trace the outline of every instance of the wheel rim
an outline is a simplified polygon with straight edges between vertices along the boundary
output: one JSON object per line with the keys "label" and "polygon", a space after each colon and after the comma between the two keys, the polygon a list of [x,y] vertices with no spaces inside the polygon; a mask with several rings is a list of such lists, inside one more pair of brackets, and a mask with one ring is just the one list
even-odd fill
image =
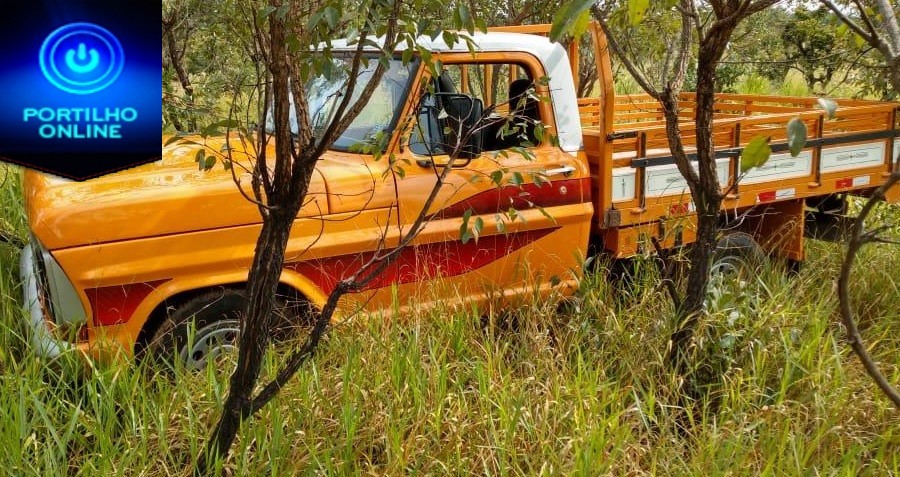
{"label": "wheel rim", "polygon": [[206,325],[196,330],[193,340],[188,342],[180,351],[180,357],[186,369],[197,370],[204,368],[208,362],[217,360],[226,356],[233,355],[237,349],[236,341],[240,330],[239,320],[230,320],[226,319]]}
{"label": "wheel rim", "polygon": [[714,262],[711,267],[710,272],[710,276],[723,276],[723,277],[736,275],[742,271],[748,271],[752,269],[746,260],[736,256],[726,256]]}

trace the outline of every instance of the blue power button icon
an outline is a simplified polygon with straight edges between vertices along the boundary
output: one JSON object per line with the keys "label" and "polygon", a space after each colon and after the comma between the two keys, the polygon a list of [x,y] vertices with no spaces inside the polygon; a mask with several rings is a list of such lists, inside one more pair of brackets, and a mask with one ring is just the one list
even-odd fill
{"label": "blue power button icon", "polygon": [[39,57],[40,66],[43,74],[49,82],[58,88],[69,93],[82,95],[94,93],[104,89],[116,81],[124,66],[124,52],[117,38],[105,28],[95,24],[82,22],[64,25],[50,33],[41,46]]}

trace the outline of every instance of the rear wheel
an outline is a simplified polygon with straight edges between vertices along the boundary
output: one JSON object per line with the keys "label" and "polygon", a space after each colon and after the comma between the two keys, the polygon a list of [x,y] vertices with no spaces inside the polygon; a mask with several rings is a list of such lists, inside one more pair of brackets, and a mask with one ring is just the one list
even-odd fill
{"label": "rear wheel", "polygon": [[764,251],[751,235],[743,232],[733,232],[725,235],[718,240],[713,255],[710,276],[730,276],[744,274],[755,274],[759,267],[767,261],[767,257]]}
{"label": "rear wheel", "polygon": [[767,261],[767,255],[751,235],[741,232],[734,232],[719,238],[713,255],[706,304],[707,310],[731,310],[729,314],[732,320],[741,316],[740,310],[755,310],[764,287],[760,281],[759,274]]}

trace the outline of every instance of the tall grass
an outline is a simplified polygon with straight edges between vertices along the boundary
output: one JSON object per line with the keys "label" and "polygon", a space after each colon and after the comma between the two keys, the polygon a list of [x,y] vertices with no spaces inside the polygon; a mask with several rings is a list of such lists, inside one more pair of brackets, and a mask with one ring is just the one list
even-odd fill
{"label": "tall grass", "polygon": [[[703,379],[705,393],[688,414],[695,422],[687,434],[677,430],[673,379],[663,365],[672,312],[650,262],[638,262],[636,279],[624,285],[597,273],[586,278],[578,294],[566,304],[532,303],[512,312],[434,310],[394,323],[374,319],[342,325],[330,334],[319,354],[267,409],[243,428],[235,451],[224,464],[232,475],[700,475],[888,475],[900,471],[900,416],[876,390],[846,346],[836,321],[833,282],[842,250],[830,244],[809,242],[809,260],[796,277],[775,269],[718,287],[695,348],[695,376]],[[163,378],[151,369],[127,363],[85,368],[75,359],[39,360],[23,345],[18,323],[23,321],[13,246],[1,245],[0,308],[0,469],[11,475],[185,475],[208,435],[225,391],[223,373],[214,371]],[[894,382],[900,382],[899,253],[876,245],[863,252],[854,289],[864,333],[882,367]],[[4,218],[25,234],[15,180],[1,188]],[[272,373],[278,361],[271,358],[264,372]]]}

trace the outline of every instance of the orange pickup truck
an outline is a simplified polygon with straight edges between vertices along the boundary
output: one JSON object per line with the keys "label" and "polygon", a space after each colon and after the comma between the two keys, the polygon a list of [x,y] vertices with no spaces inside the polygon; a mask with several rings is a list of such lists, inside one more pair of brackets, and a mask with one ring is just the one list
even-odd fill
{"label": "orange pickup truck", "polygon": [[[430,211],[435,217],[380,278],[344,298],[340,309],[345,316],[360,310],[383,316],[438,303],[474,307],[574,291],[590,249],[621,258],[640,253],[652,236],[669,248],[693,242],[693,206],[668,150],[659,106],[645,96],[615,96],[605,39],[596,27],[592,31],[599,97],[578,99],[573,78],[579,64],[577,49],[548,41],[541,26],[500,29],[474,35],[475,52],[434,42],[430,51],[443,63],[444,73],[430,81],[422,63],[393,61],[365,109],[318,164],[307,201],[296,219],[281,279],[281,302],[321,307],[335,284],[382,246],[392,247],[422,210],[424,199],[436,182],[434,170],[449,160],[427,142],[442,134],[434,115],[424,109],[425,84],[435,84],[442,92],[465,96],[486,109],[508,101],[522,84],[534,83],[537,95],[547,98],[525,108],[550,131],[529,146],[530,154],[499,154],[511,145],[494,133],[475,143],[465,167],[455,167]],[[75,348],[102,357],[119,348],[129,354],[154,349],[154,343],[171,343],[189,366],[199,366],[228,344],[238,330],[237,317],[244,303],[242,293],[260,224],[257,208],[242,197],[228,171],[198,171],[195,146],[175,143],[164,147],[161,161],[85,182],[73,182],[27,170],[24,187],[32,238],[21,256],[21,272],[33,346],[49,357]],[[900,151],[898,103],[842,100],[836,118],[829,121],[810,98],[720,95],[716,104],[715,136],[720,183],[730,192],[723,205],[723,217],[752,210],[739,227],[774,255],[802,261],[805,217],[810,207],[839,206],[847,194],[865,195],[884,182]],[[774,155],[764,167],[753,169],[735,185],[741,147],[757,134],[771,135]],[[784,145],[786,122],[800,116],[813,136],[798,157],[789,156]],[[389,162],[360,152],[354,145],[376,133],[389,135],[385,151],[406,165],[401,175]],[[483,219],[478,240],[460,241],[462,217]],[[338,91],[342,85],[322,81],[309,93],[311,105]],[[692,142],[691,94],[682,97],[685,143]],[[486,178],[499,169],[507,179],[501,188]],[[185,338],[188,325],[195,327],[191,344]],[[900,195],[896,186],[889,194],[894,202]],[[813,215],[827,222],[825,211]]]}

